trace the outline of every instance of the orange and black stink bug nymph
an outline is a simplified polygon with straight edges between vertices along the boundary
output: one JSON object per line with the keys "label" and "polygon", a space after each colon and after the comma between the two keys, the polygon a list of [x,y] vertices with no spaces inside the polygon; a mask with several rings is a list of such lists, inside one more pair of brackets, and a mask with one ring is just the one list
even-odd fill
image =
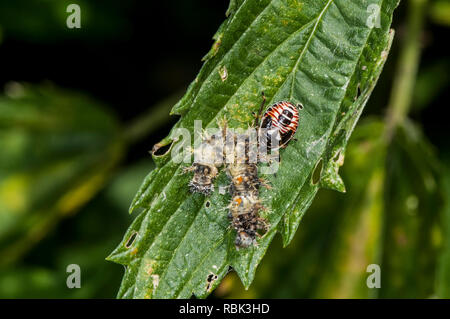
{"label": "orange and black stink bug nymph", "polygon": [[[260,129],[266,129],[264,136],[265,137],[268,149],[272,149],[275,150],[279,148],[285,148],[289,142],[293,139],[299,124],[299,110],[304,107],[300,104],[296,105],[287,101],[280,101],[269,106],[262,117]],[[276,141],[276,145],[272,145],[272,141]],[[261,107],[262,110],[264,102]]]}

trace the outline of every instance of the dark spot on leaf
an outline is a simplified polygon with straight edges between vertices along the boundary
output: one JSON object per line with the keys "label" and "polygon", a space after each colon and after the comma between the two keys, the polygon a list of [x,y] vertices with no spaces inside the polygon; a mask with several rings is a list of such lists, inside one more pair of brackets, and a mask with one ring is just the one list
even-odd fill
{"label": "dark spot on leaf", "polygon": [[127,249],[131,247],[135,241],[136,237],[137,239],[138,231],[137,233],[136,231],[132,233],[125,245],[125,246]]}
{"label": "dark spot on leaf", "polygon": [[356,101],[361,95],[360,82],[359,84],[358,82],[357,89],[357,93],[355,99]]}
{"label": "dark spot on leaf", "polygon": [[208,208],[210,207],[210,201],[206,201],[205,205],[207,209]]}
{"label": "dark spot on leaf", "polygon": [[320,180],[323,164],[323,160],[321,158],[318,163],[316,165],[313,172],[312,177],[312,182],[315,186]]}
{"label": "dark spot on leaf", "polygon": [[214,280],[215,279],[217,279],[217,275],[213,274],[209,274],[207,278],[207,281],[210,282]]}
{"label": "dark spot on leaf", "polygon": [[206,290],[210,290],[212,286],[212,285],[218,278],[218,276],[212,273],[208,275],[207,280],[207,285]]}

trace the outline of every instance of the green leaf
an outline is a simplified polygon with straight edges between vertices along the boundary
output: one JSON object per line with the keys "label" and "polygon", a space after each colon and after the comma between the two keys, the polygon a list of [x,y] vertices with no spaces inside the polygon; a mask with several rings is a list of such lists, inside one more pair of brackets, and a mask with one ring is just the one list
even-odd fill
{"label": "green leaf", "polygon": [[442,92],[448,87],[448,83],[450,83],[450,76],[447,71],[450,67],[450,62],[446,59],[442,59],[435,61],[429,66],[421,68],[418,74],[414,89],[412,101],[412,106],[414,111],[421,110],[435,102]]}
{"label": "green leaf", "polygon": [[434,23],[439,24],[445,26],[450,26],[450,2],[447,0],[435,0],[430,4],[429,13],[431,19]]}
{"label": "green leaf", "polygon": [[[175,133],[175,128],[187,128],[192,134],[195,120],[202,120],[204,127],[217,127],[216,121],[225,117],[231,127],[247,128],[253,119],[252,112],[256,112],[261,102],[261,91],[264,91],[269,101],[288,100],[302,103],[305,107],[301,112],[297,141],[281,152],[282,161],[276,176],[266,176],[272,186],[272,190],[261,190],[261,199],[268,210],[265,215],[272,227],[259,242],[259,246],[237,251],[234,247],[234,232],[230,229],[226,211],[230,197],[215,192],[209,198],[188,192],[189,174],[182,174],[183,165],[175,164],[170,157],[170,152],[154,156],[158,168],[148,176],[132,205],[131,211],[139,207],[143,210],[130,227],[120,244],[108,259],[126,266],[125,276],[118,296],[126,298],[161,298],[206,297],[216,286],[231,267],[238,273],[245,287],[251,284],[257,267],[276,233],[281,232],[286,246],[290,242],[304,213],[311,203],[320,186],[344,190],[334,161],[341,163],[347,141],[377,80],[387,56],[393,34],[389,29],[397,0],[362,1],[354,2],[334,0],[324,1],[249,0],[232,2],[229,16],[214,37],[216,41],[207,56],[205,64],[185,95],[172,109],[172,113],[182,116],[162,145],[181,143]],[[371,3],[380,7],[380,27],[370,28],[367,23],[371,13],[367,9]],[[313,183],[312,178],[315,168],[320,161],[325,180]],[[223,172],[215,182],[219,186],[229,184]],[[211,273],[217,276],[213,283],[206,282]]]}

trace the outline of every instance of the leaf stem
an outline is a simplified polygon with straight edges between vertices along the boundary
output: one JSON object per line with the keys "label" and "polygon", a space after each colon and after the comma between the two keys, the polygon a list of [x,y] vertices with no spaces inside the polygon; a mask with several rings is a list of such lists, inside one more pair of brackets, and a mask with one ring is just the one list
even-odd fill
{"label": "leaf stem", "polygon": [[397,127],[402,124],[408,113],[410,108],[413,90],[414,88],[421,50],[421,38],[424,21],[425,19],[426,7],[428,0],[409,0],[408,13],[407,11],[406,34],[401,49],[395,75],[387,111],[385,136],[387,141],[390,141]]}
{"label": "leaf stem", "polygon": [[170,121],[170,114],[169,116],[170,109],[181,97],[184,92],[179,91],[175,93],[163,100],[159,102],[154,106],[144,113],[139,115],[127,125],[125,127],[123,134],[124,139],[127,144],[132,144],[138,142],[162,126]]}

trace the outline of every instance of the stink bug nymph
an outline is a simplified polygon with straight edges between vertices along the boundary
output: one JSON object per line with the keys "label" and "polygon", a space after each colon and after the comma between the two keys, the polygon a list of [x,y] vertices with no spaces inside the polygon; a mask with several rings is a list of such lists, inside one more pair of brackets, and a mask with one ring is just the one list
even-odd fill
{"label": "stink bug nymph", "polygon": [[[268,107],[263,116],[260,125],[260,129],[266,129],[265,136],[268,149],[275,150],[279,148],[285,148],[295,135],[299,122],[299,110],[304,107],[300,104],[296,105],[287,101],[281,101],[275,103]],[[261,113],[265,99],[263,94],[264,99],[260,111]],[[272,141],[276,141],[276,145],[272,145]]]}

